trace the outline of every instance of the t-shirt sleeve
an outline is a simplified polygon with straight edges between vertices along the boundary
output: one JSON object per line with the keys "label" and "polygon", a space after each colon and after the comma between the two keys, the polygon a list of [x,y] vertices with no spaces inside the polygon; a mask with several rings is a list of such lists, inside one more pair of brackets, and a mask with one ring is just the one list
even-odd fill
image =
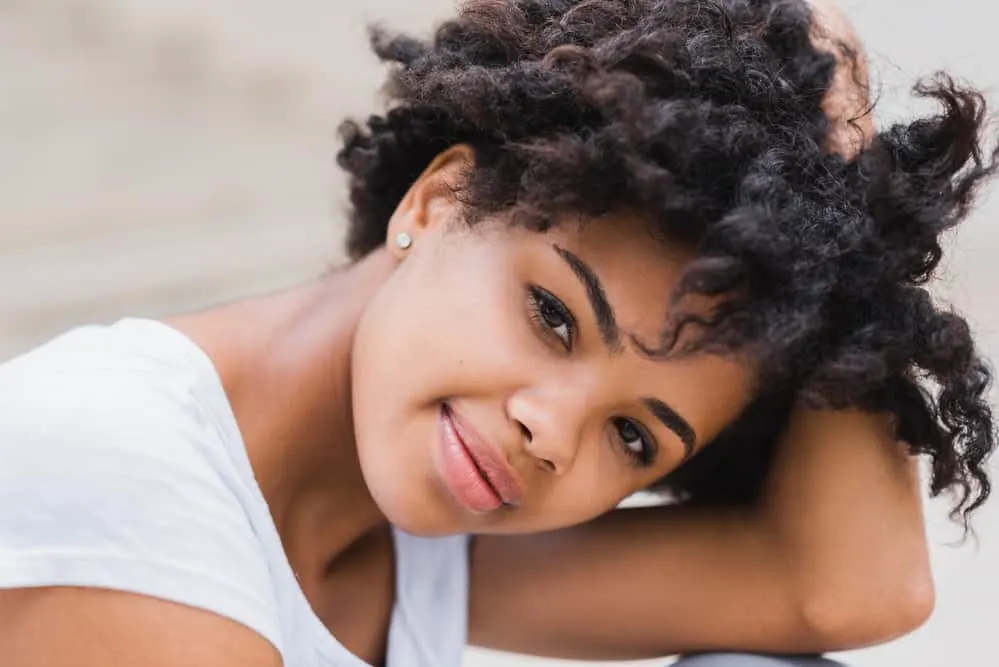
{"label": "t-shirt sleeve", "polygon": [[214,612],[250,627],[281,650],[274,592],[266,561],[246,512],[224,471],[205,453],[206,439],[218,437],[173,397],[149,385],[148,378],[132,377],[128,373],[95,371],[86,375],[53,373],[37,374],[0,373],[0,588],[83,586],[119,590],[155,597]]}

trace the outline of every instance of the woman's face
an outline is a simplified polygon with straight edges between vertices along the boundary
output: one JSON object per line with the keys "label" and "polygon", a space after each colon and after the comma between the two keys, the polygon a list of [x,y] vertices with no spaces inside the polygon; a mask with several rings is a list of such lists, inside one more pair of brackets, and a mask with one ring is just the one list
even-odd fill
{"label": "woman's face", "polygon": [[584,225],[569,223],[543,234],[487,220],[471,228],[455,222],[457,207],[439,186],[420,193],[417,185],[394,216],[389,236],[404,230],[415,239],[408,251],[394,250],[401,262],[368,307],[357,330],[353,358],[353,404],[357,444],[364,477],[375,500],[390,522],[417,534],[531,532],[565,527],[593,519],[673,470],[717,435],[750,402],[751,369],[737,359],[700,354],[677,360],[653,360],[637,351],[631,337],[655,344],[666,318],[671,290],[688,256],[669,250],[647,234],[639,220],[623,216]]}

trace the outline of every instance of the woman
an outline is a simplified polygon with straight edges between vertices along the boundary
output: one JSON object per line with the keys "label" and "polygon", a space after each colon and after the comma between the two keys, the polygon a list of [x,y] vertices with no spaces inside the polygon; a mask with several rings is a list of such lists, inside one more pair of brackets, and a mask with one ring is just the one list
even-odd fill
{"label": "woman", "polygon": [[[891,640],[919,626],[933,606],[914,455],[929,459],[933,493],[955,492],[955,517],[964,522],[990,493],[983,465],[993,448],[994,425],[984,397],[989,376],[962,319],[934,305],[924,287],[940,258],[939,235],[963,219],[977,185],[994,170],[980,147],[981,97],[942,79],[919,90],[943,103],[942,113],[875,134],[864,124],[864,67],[849,29],[833,11],[786,0],[471,0],[428,41],[377,35],[376,51],[393,64],[387,114],[345,126],[340,162],[351,176],[350,265],[297,288],[159,322],[133,320],[72,331],[0,369],[0,655],[4,665],[325,666],[457,666],[465,642],[512,651],[584,659],[626,659],[698,652],[814,654]],[[679,503],[611,512],[625,498],[648,487],[668,491]],[[699,655],[690,665],[800,664],[792,659]]]}

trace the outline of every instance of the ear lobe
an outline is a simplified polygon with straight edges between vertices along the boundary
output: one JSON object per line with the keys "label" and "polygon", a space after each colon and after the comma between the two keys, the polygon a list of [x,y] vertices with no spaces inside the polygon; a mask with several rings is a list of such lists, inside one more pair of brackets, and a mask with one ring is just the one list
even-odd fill
{"label": "ear lobe", "polygon": [[392,240],[405,233],[415,244],[427,230],[450,219],[456,200],[456,193],[464,184],[467,172],[474,166],[474,150],[466,144],[458,144],[437,155],[414,182],[397,207],[388,225],[386,242],[391,251],[398,256],[404,255],[407,248],[401,248]]}

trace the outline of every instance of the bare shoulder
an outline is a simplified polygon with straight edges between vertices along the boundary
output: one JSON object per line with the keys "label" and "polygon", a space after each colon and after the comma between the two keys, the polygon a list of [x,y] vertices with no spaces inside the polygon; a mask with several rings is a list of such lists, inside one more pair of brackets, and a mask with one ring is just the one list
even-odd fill
{"label": "bare shoulder", "polygon": [[120,667],[139,665],[146,667],[280,667],[282,662],[276,649],[260,635],[236,622],[206,611],[149,597],[115,591],[85,588],[54,587],[0,591],[0,664],[21,667]]}

